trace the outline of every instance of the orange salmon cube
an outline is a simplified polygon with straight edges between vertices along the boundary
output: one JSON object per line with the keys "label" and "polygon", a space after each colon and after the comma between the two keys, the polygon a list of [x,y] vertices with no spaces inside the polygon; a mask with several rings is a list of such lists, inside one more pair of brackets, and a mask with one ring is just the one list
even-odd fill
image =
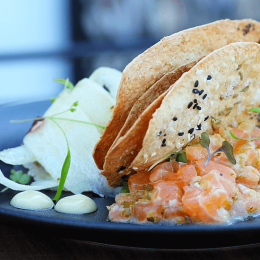
{"label": "orange salmon cube", "polygon": [[162,205],[154,205],[150,202],[139,202],[133,206],[133,217],[137,220],[144,223],[149,222],[156,223],[160,222],[163,213],[162,210],[163,209]]}
{"label": "orange salmon cube", "polygon": [[128,186],[131,193],[135,193],[133,192],[140,190],[145,190],[145,186],[149,184],[150,183],[150,179],[149,178],[151,173],[148,171],[141,171],[143,172],[139,172],[130,176],[128,182]]}
{"label": "orange salmon cube", "polygon": [[199,143],[198,145],[191,146],[187,146],[185,149],[187,159],[190,161],[196,161],[203,158],[207,157],[208,153],[206,148],[202,147]]}
{"label": "orange salmon cube", "polygon": [[176,183],[169,181],[160,181],[154,184],[153,183],[153,188],[151,200],[152,204],[162,204],[165,206],[178,206],[181,200],[181,198],[183,194],[179,187],[176,184]]}

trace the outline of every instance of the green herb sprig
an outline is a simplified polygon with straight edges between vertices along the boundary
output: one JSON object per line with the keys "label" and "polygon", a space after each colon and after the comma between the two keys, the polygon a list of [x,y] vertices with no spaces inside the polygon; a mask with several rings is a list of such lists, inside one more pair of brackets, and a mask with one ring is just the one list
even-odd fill
{"label": "green herb sprig", "polygon": [[[21,170],[16,171],[13,169],[9,172],[11,172],[10,177],[11,180],[18,183],[23,184],[25,185],[29,183],[31,178],[27,173],[23,173],[23,171]],[[5,191],[9,188],[7,187],[0,191],[3,192]]]}
{"label": "green herb sprig", "polygon": [[74,89],[74,85],[68,78],[66,79],[54,79],[55,82],[58,82],[64,84],[64,89],[70,88],[72,91]]}
{"label": "green herb sprig", "polygon": [[[68,78],[66,79],[54,79],[55,82],[58,82],[64,84],[64,90],[68,88],[70,88],[72,90],[74,89],[74,85]],[[57,99],[55,98],[53,98],[52,97],[51,102],[53,102]]]}
{"label": "green herb sprig", "polygon": [[30,121],[38,121],[42,120],[47,119],[51,120],[60,129],[64,136],[66,140],[67,148],[67,154],[61,170],[61,175],[57,191],[55,196],[52,200],[58,200],[62,192],[68,173],[70,167],[71,159],[71,154],[68,140],[66,134],[62,128],[57,122],[56,120],[64,120],[74,122],[87,124],[95,126],[103,129],[106,127],[95,124],[88,122],[64,118],[56,117],[69,111],[73,113],[74,112],[76,111],[78,105],[78,101],[77,101],[72,104],[70,108],[66,110],[56,114],[50,116],[33,118],[29,119],[21,120],[11,120],[11,123],[20,123]]}
{"label": "green herb sprig", "polygon": [[233,152],[233,148],[231,144],[229,142],[225,141],[222,142],[222,146],[220,147],[210,155],[210,151],[209,147],[210,143],[210,139],[207,133],[205,132],[204,131],[201,135],[200,139],[199,137],[199,142],[201,145],[202,146],[207,149],[208,153],[208,154],[204,167],[206,167],[211,158],[217,153],[220,152],[224,152],[226,156],[231,163],[235,165],[236,163],[236,161]]}

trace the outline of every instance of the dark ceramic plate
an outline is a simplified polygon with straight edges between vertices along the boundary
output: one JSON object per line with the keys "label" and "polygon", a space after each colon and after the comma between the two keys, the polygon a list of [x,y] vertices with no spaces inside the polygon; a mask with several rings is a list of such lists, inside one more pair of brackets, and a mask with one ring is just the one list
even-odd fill
{"label": "dark ceramic plate", "polygon": [[[101,198],[91,193],[87,193],[88,196],[92,197],[98,206],[98,210],[94,213],[83,215],[73,215],[58,213],[53,210],[41,211],[31,211],[16,209],[9,205],[10,200],[18,192],[10,190],[0,194],[0,221],[7,224],[16,225],[20,228],[25,228],[30,231],[42,232],[52,236],[59,236],[114,245],[152,248],[183,249],[236,246],[260,242],[260,218],[249,219],[243,222],[230,225],[193,225],[173,226],[151,225],[144,225],[113,223],[107,221],[108,212],[105,206],[110,205],[114,202],[114,198]],[[23,119],[30,118],[42,115],[51,103],[48,101],[41,102],[0,107],[0,150],[13,147],[20,145],[24,136],[30,127],[32,123],[13,124],[9,123],[11,119]],[[11,166],[0,162],[0,168],[6,175],[10,175]],[[53,198],[55,194],[51,190],[44,193]],[[62,196],[69,195],[63,192]],[[0,189],[4,188],[0,184]]]}

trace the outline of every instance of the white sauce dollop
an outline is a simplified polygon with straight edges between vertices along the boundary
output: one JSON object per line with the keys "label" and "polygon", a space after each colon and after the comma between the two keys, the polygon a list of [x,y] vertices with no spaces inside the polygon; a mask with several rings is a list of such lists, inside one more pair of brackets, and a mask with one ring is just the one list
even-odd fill
{"label": "white sauce dollop", "polygon": [[46,195],[38,191],[30,190],[26,190],[15,195],[12,199],[10,203],[12,206],[17,208],[29,210],[42,210],[51,209],[54,205],[53,201]]}
{"label": "white sauce dollop", "polygon": [[63,198],[58,201],[54,208],[57,212],[71,214],[84,214],[93,212],[97,210],[97,206],[95,202],[90,198],[84,195],[80,194],[76,195],[74,195],[66,197]]}

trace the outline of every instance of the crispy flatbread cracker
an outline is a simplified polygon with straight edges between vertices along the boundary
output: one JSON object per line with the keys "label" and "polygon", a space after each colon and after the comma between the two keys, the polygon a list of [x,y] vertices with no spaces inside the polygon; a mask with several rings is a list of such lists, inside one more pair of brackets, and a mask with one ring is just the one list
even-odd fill
{"label": "crispy flatbread cracker", "polygon": [[201,26],[185,30],[164,38],[159,42],[135,58],[131,63],[127,65],[123,72],[118,92],[116,105],[111,118],[107,125],[103,134],[96,146],[93,152],[94,159],[98,168],[103,169],[104,160],[107,153],[124,124],[129,112],[137,100],[159,79],[166,73],[192,61],[207,55],[213,51],[234,42],[239,42],[243,41],[250,42],[258,42],[260,38],[260,23],[249,18],[244,20],[223,20]]}
{"label": "crispy flatbread cracker", "polygon": [[165,74],[162,78],[153,84],[136,102],[133,106],[127,118],[125,123],[114,142],[114,143],[121,137],[125,135],[146,108],[156,99],[167,90],[168,90],[170,86],[176,82],[181,76],[184,73],[190,70],[200,59],[196,61],[193,61],[178,68],[170,72]]}
{"label": "crispy flatbread cracker", "polygon": [[[123,128],[119,133],[123,136],[114,142],[116,143],[108,150],[104,165],[104,169],[101,173],[107,178],[109,185],[113,186],[119,184],[121,180],[121,176],[127,175],[133,173],[133,170],[128,168],[142,147],[142,142],[148,127],[149,122],[152,117],[152,115],[161,104],[162,101],[170,87],[180,78],[182,74],[190,70],[198,61],[193,61],[170,72],[165,75],[159,80],[143,95],[138,100],[133,107]],[[133,131],[127,131],[135,122],[137,121],[133,127]]]}
{"label": "crispy flatbread cracker", "polygon": [[149,126],[143,141],[143,146],[131,165],[134,170],[142,170],[147,169],[161,159],[166,157],[170,154],[186,146],[189,141],[199,136],[203,132],[209,132],[213,126],[221,125],[226,126],[231,124],[237,120],[242,112],[251,107],[258,106],[260,102],[260,44],[249,42],[247,43],[233,43],[215,51],[204,58],[188,72],[183,75],[174,85],[167,94],[163,100],[161,106],[157,109],[149,123]]}

